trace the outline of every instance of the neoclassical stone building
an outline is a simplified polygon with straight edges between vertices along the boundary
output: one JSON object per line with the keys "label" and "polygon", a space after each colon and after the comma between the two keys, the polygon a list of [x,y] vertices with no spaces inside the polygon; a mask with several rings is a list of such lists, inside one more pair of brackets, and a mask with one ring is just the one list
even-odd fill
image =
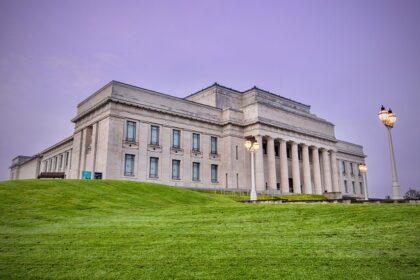
{"label": "neoclassical stone building", "polygon": [[221,188],[233,190],[249,190],[251,185],[251,156],[244,146],[244,140],[252,136],[262,147],[255,154],[257,192],[298,193],[332,193],[363,198],[363,179],[358,170],[358,165],[364,162],[365,157],[362,146],[335,139],[333,124],[312,114],[309,106],[255,87],[243,92],[222,86],[216,83],[184,98],[180,98],[118,82],[112,81],[79,104],[77,108],[77,114],[72,120],[76,126],[73,135],[31,157],[18,156],[11,162],[11,179],[35,178],[40,175],[49,176],[52,172],[63,174],[67,178],[120,179],[157,182],[176,186],[204,188]]}

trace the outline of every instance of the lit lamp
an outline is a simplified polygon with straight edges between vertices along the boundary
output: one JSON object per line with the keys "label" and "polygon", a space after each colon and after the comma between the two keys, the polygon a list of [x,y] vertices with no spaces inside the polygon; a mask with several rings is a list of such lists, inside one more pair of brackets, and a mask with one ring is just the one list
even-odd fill
{"label": "lit lamp", "polygon": [[367,181],[366,174],[368,169],[366,164],[359,164],[359,170],[361,174],[362,172],[364,184],[364,192],[365,200],[368,200],[368,192]]}
{"label": "lit lamp", "polygon": [[392,175],[392,198],[395,199],[402,199],[401,191],[396,167],[393,144],[392,139],[391,130],[396,122],[397,118],[395,114],[396,113],[393,113],[391,109],[387,110],[386,110],[384,106],[382,106],[379,113],[378,112],[378,116],[382,123],[387,127],[388,133],[388,138],[390,150],[391,163]]}
{"label": "lit lamp", "polygon": [[251,189],[250,200],[252,201],[256,201],[257,199],[256,187],[255,180],[255,175],[254,158],[254,154],[259,148],[259,143],[254,140],[249,140],[245,141],[245,146],[247,150],[251,152]]}

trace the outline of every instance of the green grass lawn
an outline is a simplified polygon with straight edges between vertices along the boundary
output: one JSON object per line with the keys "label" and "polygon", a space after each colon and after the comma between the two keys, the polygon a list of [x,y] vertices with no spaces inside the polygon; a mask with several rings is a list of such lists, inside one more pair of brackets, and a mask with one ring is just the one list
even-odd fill
{"label": "green grass lawn", "polygon": [[420,206],[404,204],[345,205],[341,204],[245,204],[237,202],[230,197],[151,184],[120,181],[29,180],[0,182],[0,279],[420,279]]}

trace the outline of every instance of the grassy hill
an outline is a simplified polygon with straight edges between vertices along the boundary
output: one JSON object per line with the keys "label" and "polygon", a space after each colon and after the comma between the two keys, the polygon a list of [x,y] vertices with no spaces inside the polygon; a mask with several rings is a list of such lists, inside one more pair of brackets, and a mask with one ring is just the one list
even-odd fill
{"label": "grassy hill", "polygon": [[119,181],[39,180],[0,182],[0,279],[224,279],[420,279],[420,207],[415,205],[339,205],[335,204],[295,205],[260,205],[239,203],[229,197],[205,192],[198,192],[153,184]]}

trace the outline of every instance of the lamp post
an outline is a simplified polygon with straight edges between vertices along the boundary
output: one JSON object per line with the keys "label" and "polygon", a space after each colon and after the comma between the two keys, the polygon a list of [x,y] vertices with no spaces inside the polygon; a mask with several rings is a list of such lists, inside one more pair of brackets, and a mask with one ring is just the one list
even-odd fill
{"label": "lamp post", "polygon": [[359,164],[359,170],[362,174],[363,175],[364,187],[364,199],[367,200],[368,200],[368,192],[367,179],[366,174],[368,169],[366,164]]}
{"label": "lamp post", "polygon": [[378,115],[379,118],[387,128],[388,134],[388,138],[390,150],[391,165],[392,171],[392,199],[402,199],[401,191],[400,186],[398,179],[398,177],[394,153],[394,149],[392,139],[391,130],[393,127],[397,119],[395,113],[393,113],[391,109],[387,110],[382,106]]}
{"label": "lamp post", "polygon": [[245,146],[247,150],[251,152],[251,189],[250,200],[252,201],[256,201],[257,199],[256,187],[255,178],[254,156],[254,154],[259,148],[259,143],[254,140],[248,140],[246,141],[245,142]]}

